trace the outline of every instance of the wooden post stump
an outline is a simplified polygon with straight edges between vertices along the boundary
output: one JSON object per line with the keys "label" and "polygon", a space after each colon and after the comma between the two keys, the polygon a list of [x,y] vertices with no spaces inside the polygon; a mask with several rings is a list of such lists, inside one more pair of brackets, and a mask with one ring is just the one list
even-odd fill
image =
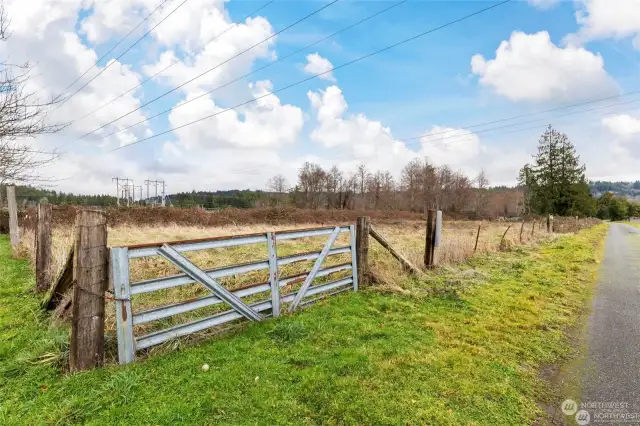
{"label": "wooden post stump", "polygon": [[474,249],[473,252],[475,253],[477,249],[478,245],[479,237],[481,229],[482,224],[481,223],[478,227],[477,233],[475,241]]}
{"label": "wooden post stump", "polygon": [[51,234],[52,208],[51,204],[45,203],[38,204],[37,223],[37,228],[35,236],[36,254],[36,291],[41,292],[47,291],[51,285]]}
{"label": "wooden post stump", "polygon": [[15,193],[15,185],[7,185],[7,200],[9,213],[9,217],[10,239],[12,247],[15,248],[19,245],[20,240],[19,233],[18,221],[17,204]]}
{"label": "wooden post stump", "polygon": [[71,343],[69,359],[71,371],[78,371],[90,369],[102,365],[104,356],[104,325],[105,303],[104,294],[108,284],[108,258],[106,217],[104,212],[96,210],[81,210],[76,218],[76,223],[74,253],[74,268],[73,272],[75,284],[73,295],[73,313]]}
{"label": "wooden post stump", "polygon": [[360,284],[364,284],[368,283],[369,263],[368,259],[369,245],[370,219],[366,215],[365,217],[358,217],[356,223],[356,248],[357,270],[358,279]]}
{"label": "wooden post stump", "polygon": [[425,268],[432,268],[434,265],[435,239],[435,226],[436,212],[432,209],[427,210],[427,221],[426,228],[425,243],[424,262]]}

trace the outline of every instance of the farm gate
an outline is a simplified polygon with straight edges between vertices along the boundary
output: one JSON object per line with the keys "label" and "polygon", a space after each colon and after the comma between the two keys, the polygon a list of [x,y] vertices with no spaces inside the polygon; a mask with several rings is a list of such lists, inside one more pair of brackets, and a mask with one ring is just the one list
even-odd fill
{"label": "farm gate", "polygon": [[[209,328],[243,318],[253,321],[260,321],[266,318],[279,316],[283,305],[288,304],[288,311],[292,311],[319,298],[358,288],[355,225],[273,232],[236,236],[219,237],[185,241],[124,246],[111,248],[111,277],[116,303],[116,321],[119,363],[124,364],[134,361],[136,351],[158,345],[175,338],[199,332]],[[210,269],[200,269],[181,253],[267,243],[268,259]],[[211,294],[194,299],[141,311],[135,311],[131,296],[163,290],[195,283],[204,286]],[[161,277],[130,283],[130,259],[159,256],[176,266],[182,272],[176,275]],[[134,326],[160,320],[202,308],[226,303],[231,309],[213,315],[170,327],[144,335],[135,336]],[[277,256],[278,241],[329,235],[323,250],[284,256]],[[260,270],[269,270],[269,280],[230,290],[219,283],[217,279]],[[310,271],[284,277],[279,276],[279,267],[297,262],[316,260]],[[351,262],[338,265],[322,267],[326,257],[350,252]],[[342,271],[351,271],[350,276],[321,284],[313,285],[314,279]],[[299,281],[303,283],[298,290],[281,296],[281,288]],[[332,247],[341,233],[349,233],[349,245]],[[243,299],[267,292],[271,296],[267,299],[248,302]]]}

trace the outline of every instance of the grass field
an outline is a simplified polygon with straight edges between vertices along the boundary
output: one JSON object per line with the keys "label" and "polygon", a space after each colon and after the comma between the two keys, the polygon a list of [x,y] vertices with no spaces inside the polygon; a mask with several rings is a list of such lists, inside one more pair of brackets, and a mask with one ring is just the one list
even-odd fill
{"label": "grass field", "polygon": [[[487,253],[521,244],[530,244],[549,236],[538,225],[536,233],[531,223],[525,224],[520,241],[521,223],[458,221],[446,221],[444,227],[442,245],[436,249],[437,264],[445,265],[463,261],[473,256],[478,225],[481,229],[476,253]],[[170,225],[160,226],[141,226],[121,225],[109,229],[109,245],[114,246],[160,241],[166,241],[256,233],[271,230],[295,229],[319,227],[313,224],[269,226],[263,225],[204,227]],[[423,263],[425,223],[420,221],[384,221],[374,225],[397,248],[419,268]],[[186,253],[187,257],[201,268],[222,267],[240,263],[264,260],[268,257],[266,244],[253,245]],[[207,295],[208,291],[201,284],[193,284],[145,294],[137,295],[132,298],[132,305],[137,312]],[[401,290],[397,283],[411,279],[397,262],[381,246],[371,241],[371,264],[380,284],[390,289]],[[172,263],[158,257],[132,259],[130,271],[132,282],[180,273]],[[165,319],[134,326],[135,335],[142,335],[215,314],[228,308],[223,305],[217,305],[181,314]],[[53,234],[53,266],[52,276],[57,276],[64,264],[73,240],[73,227],[56,227]],[[283,241],[278,244],[278,256],[284,256],[311,251],[320,251],[326,241],[326,236]],[[268,280],[268,270],[263,270],[220,279],[220,283],[230,289]],[[116,354],[115,339],[115,309],[111,303],[107,308],[106,329],[108,339],[107,352],[109,359],[114,359]],[[302,273],[311,269],[313,261],[289,264],[278,269],[280,276],[284,277]],[[26,232],[20,252],[34,263],[33,235]],[[328,257],[323,266],[331,266],[351,262],[350,253]],[[317,280],[317,284],[343,278],[349,275],[350,271],[342,271]],[[349,245],[348,233],[340,235],[333,247]],[[245,299],[251,303],[270,298],[268,294],[262,293]],[[301,282],[283,288],[283,295],[297,290]],[[162,346],[151,349],[152,353],[162,352],[166,349]]]}
{"label": "grass field", "polygon": [[[331,298],[292,316],[243,326],[244,330],[189,346],[176,345],[176,351],[123,367],[113,366],[72,376],[63,372],[68,329],[51,326],[46,315],[39,310],[37,298],[30,292],[34,282],[27,260],[11,260],[7,237],[0,237],[0,424],[218,424],[241,425],[266,424],[438,424],[515,425],[546,421],[537,403],[552,393],[539,377],[540,368],[559,361],[571,351],[563,330],[574,325],[589,299],[607,226],[601,225],[574,235],[561,236],[535,247],[516,247],[508,251],[473,257],[467,263],[440,269],[419,280],[398,276],[394,293],[372,289]],[[206,372],[200,368],[205,362],[212,367]],[[383,229],[392,240],[392,231]]]}

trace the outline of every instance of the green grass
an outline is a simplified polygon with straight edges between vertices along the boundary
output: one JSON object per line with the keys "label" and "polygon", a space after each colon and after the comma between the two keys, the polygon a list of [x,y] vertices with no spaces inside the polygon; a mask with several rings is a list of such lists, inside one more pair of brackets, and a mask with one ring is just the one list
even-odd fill
{"label": "green grass", "polygon": [[[450,424],[505,425],[528,424],[545,419],[537,405],[551,389],[539,377],[540,367],[559,362],[571,352],[564,331],[576,323],[590,296],[606,229],[605,224],[573,236],[564,236],[537,249],[524,249],[475,258],[460,268],[439,271],[430,283],[414,281],[401,284],[409,294],[381,293],[371,290],[337,296],[294,315],[247,326],[240,332],[189,346],[124,367],[113,366],[72,376],[61,371],[68,329],[51,327],[30,290],[34,284],[26,262],[11,260],[6,237],[0,239],[0,424],[193,424],[262,425],[285,424],[318,425]],[[433,287],[446,290],[438,296],[429,296]],[[211,365],[209,371],[201,371],[204,363]]]}

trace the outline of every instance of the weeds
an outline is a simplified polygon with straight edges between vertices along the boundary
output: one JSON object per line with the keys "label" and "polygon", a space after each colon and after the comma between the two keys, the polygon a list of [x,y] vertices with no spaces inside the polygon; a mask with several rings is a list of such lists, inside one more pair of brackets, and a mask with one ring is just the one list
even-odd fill
{"label": "weeds", "polygon": [[[176,352],[153,357],[124,367],[113,366],[80,374],[66,375],[52,362],[23,362],[44,359],[66,335],[65,329],[47,328],[41,318],[32,314],[39,301],[28,290],[34,284],[26,261],[8,260],[10,251],[6,237],[0,238],[0,403],[0,423],[5,424],[243,424],[381,424],[496,425],[531,424],[542,415],[536,403],[538,396],[545,393],[545,385],[537,378],[540,366],[557,362],[571,350],[562,330],[574,324],[590,297],[605,230],[602,226],[574,235],[531,248],[474,257],[464,267],[446,266],[426,275],[427,279],[400,280],[396,284],[407,294],[383,294],[371,289],[330,298],[294,315],[244,326],[241,332],[187,346]],[[474,283],[458,293],[425,297],[434,285],[456,287],[470,280]],[[201,371],[205,362],[211,366],[210,371]]]}

